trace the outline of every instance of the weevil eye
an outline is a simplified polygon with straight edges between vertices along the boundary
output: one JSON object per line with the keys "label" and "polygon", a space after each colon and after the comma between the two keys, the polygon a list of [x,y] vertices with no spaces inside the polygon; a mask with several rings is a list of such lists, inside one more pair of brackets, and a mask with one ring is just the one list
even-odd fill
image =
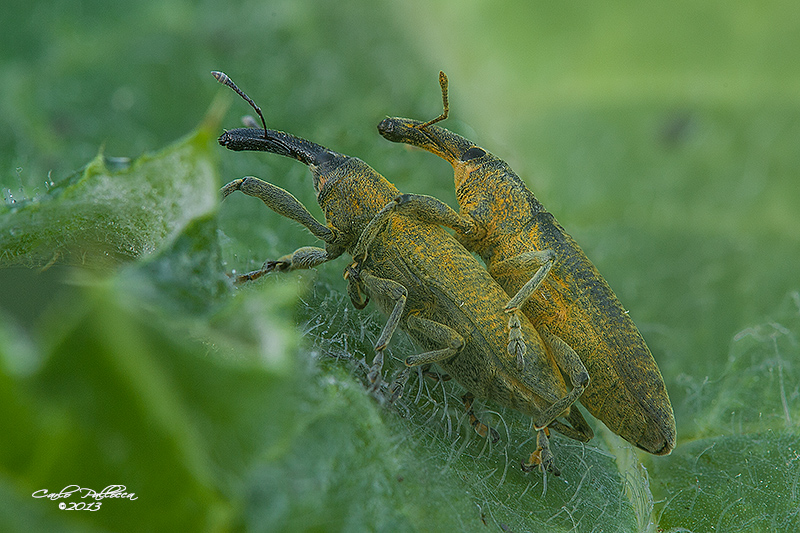
{"label": "weevil eye", "polygon": [[315,155],[315,164],[319,166],[335,158],[335,155],[328,150],[324,150]]}
{"label": "weevil eye", "polygon": [[481,148],[476,146],[469,149],[461,155],[460,160],[464,162],[482,157],[487,153]]}

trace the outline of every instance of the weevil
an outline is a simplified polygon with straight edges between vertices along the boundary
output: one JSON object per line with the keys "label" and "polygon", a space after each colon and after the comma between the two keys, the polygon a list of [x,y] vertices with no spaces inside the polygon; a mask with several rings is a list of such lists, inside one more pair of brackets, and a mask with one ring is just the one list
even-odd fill
{"label": "weevil", "polygon": [[610,429],[641,449],[657,455],[669,454],[675,445],[676,433],[673,411],[661,373],[648,347],[633,321],[606,281],[578,245],[505,162],[469,140],[436,125],[449,115],[447,76],[439,72],[444,111],[435,119],[425,122],[396,117],[384,119],[378,126],[379,133],[389,141],[406,143],[429,151],[450,162],[454,169],[454,180],[460,213],[431,197],[406,195],[397,209],[415,213],[418,218],[453,228],[459,241],[482,258],[491,274],[511,297],[504,309],[510,312],[522,309],[546,341],[564,342],[576,351],[592,379],[580,399],[581,403]]}
{"label": "weevil", "polygon": [[[372,299],[388,318],[375,344],[375,357],[368,373],[371,390],[379,392],[384,352],[397,326],[404,330],[425,352],[405,358],[406,367],[436,364],[468,391],[462,399],[475,429],[484,436],[490,430],[475,418],[470,405],[474,397],[490,400],[533,417],[538,447],[523,465],[526,470],[538,465],[544,471],[559,474],[549,444],[548,427],[583,443],[592,438],[593,432],[574,403],[588,384],[588,375],[576,354],[547,348],[532,324],[525,318],[519,322],[518,343],[508,342],[506,314],[502,308],[508,296],[472,254],[439,225],[416,220],[413,216],[396,213],[398,189],[364,162],[287,133],[268,129],[260,109],[225,74],[214,72],[214,76],[240,94],[254,108],[261,119],[263,129],[252,127],[224,131],[217,142],[233,151],[249,150],[269,152],[293,158],[309,166],[318,202],[327,220],[323,225],[288,191],[254,177],[239,178],[221,188],[223,199],[237,190],[260,199],[274,211],[303,225],[326,244],[324,248],[303,247],[279,259],[266,262],[262,269],[240,276],[240,281],[252,280],[268,272],[313,268],[349,252],[354,261],[344,269],[349,295],[355,307],[361,309]],[[526,347],[522,368],[516,365],[521,342]],[[569,376],[571,388],[567,387],[562,370]]]}

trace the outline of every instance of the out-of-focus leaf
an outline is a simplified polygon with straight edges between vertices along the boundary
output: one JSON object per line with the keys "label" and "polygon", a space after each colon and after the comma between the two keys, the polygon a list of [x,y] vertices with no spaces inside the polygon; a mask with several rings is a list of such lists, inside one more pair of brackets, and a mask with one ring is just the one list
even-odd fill
{"label": "out-of-focus leaf", "polygon": [[[103,500],[100,512],[60,512],[57,501],[37,500],[44,525],[59,514],[68,523],[87,523],[115,530],[173,530],[188,527],[195,530],[224,525],[236,519],[234,490],[245,465],[255,456],[279,445],[283,431],[270,431],[287,423],[291,372],[287,378],[287,367],[265,366],[255,350],[250,358],[227,359],[205,356],[202,342],[177,335],[174,328],[160,327],[157,317],[116,303],[133,299],[106,286],[85,289],[81,301],[65,302],[51,310],[61,312],[66,304],[77,313],[48,335],[40,370],[25,378],[3,372],[4,392],[12,401],[3,402],[0,415],[4,427],[16,427],[16,431],[5,431],[2,440],[4,481],[15,485],[18,501],[40,489],[56,492],[73,484],[99,491],[110,485],[124,485],[138,500]],[[246,318],[256,325],[269,325],[272,337],[284,338],[292,332],[286,321],[251,315]],[[275,294],[273,310],[261,312],[264,317],[274,315],[288,300]],[[0,348],[4,360],[8,361],[7,344]],[[12,514],[1,519],[13,525]],[[67,502],[86,501],[72,497]]]}
{"label": "out-of-focus leaf", "polygon": [[212,156],[208,148],[211,137],[215,135],[222,107],[219,103],[213,107],[203,128],[159,153],[144,155],[132,162],[129,167],[117,168],[100,153],[82,170],[52,186],[45,194],[0,208],[0,265],[40,266],[49,262],[64,262],[86,266],[99,266],[128,260],[154,252],[165,239],[174,238],[191,220],[214,209],[217,185]]}

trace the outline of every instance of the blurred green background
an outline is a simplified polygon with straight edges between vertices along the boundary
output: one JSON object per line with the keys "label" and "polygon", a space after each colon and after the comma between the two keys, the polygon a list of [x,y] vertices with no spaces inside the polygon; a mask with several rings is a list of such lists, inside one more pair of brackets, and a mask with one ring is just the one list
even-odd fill
{"label": "blurred green background", "polygon": [[[797,530],[798,524],[800,361],[800,214],[800,12],[794,2],[673,2],[665,6],[626,2],[310,2],[50,1],[7,5],[0,26],[0,184],[0,452],[0,530],[106,530],[315,531],[538,530]],[[458,390],[413,378],[398,407],[381,406],[360,385],[383,319],[372,307],[357,313],[346,298],[342,259],[313,271],[273,277],[235,291],[223,273],[248,269],[314,241],[306,231],[240,194],[217,206],[217,186],[249,173],[288,188],[318,215],[307,168],[276,156],[226,152],[214,142],[222,128],[234,128],[251,108],[211,78],[210,70],[224,70],[263,108],[268,124],[365,160],[405,191],[432,194],[455,206],[450,166],[433,156],[388,143],[374,129],[386,114],[428,119],[440,113],[438,70],[450,77],[451,117],[444,125],[506,159],[593,260],[630,311],[659,363],[675,408],[679,447],[665,459],[641,455],[594,423],[599,437],[585,446],[556,437],[554,446],[564,476],[547,480],[519,472],[518,463],[533,447],[527,419],[488,403],[479,407],[504,437],[493,447],[473,435],[457,403]],[[98,512],[58,510],[58,502],[30,497],[38,489],[57,491],[72,484],[99,489],[124,484],[139,500],[104,500]],[[396,359],[416,350],[402,334],[391,349]]]}

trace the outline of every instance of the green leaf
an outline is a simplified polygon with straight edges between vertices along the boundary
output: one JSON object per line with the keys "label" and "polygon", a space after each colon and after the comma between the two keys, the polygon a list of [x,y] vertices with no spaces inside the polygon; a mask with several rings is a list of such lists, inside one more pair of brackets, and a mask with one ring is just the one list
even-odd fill
{"label": "green leaf", "polygon": [[661,527],[683,527],[693,531],[792,531],[800,528],[800,500],[795,489],[800,479],[800,391],[800,344],[800,294],[794,292],[789,294],[770,322],[744,329],[734,337],[727,370],[717,379],[698,381],[685,376],[684,383],[691,391],[686,400],[695,410],[696,417],[685,425],[684,441],[667,461],[654,461],[651,472],[657,497],[664,502],[659,510]]}
{"label": "green leaf", "polygon": [[82,170],[53,185],[45,194],[0,208],[0,266],[22,265],[35,266],[59,262],[92,266],[110,265],[153,253],[164,241],[175,237],[194,218],[212,211],[217,204],[216,179],[211,154],[208,147],[212,132],[219,120],[220,104],[216,104],[203,128],[159,153],[147,155],[115,167],[101,152]]}
{"label": "green leaf", "polygon": [[[225,5],[146,0],[134,8],[55,0],[45,3],[8,3],[1,19],[0,183],[5,203],[0,209],[0,525],[2,531],[216,530],[517,531],[796,530],[798,383],[798,201],[800,189],[798,37],[795,1],[753,2],[574,4],[520,1],[495,4],[412,1],[391,4],[282,0]],[[667,458],[642,455],[592,420],[597,437],[585,446],[556,436],[553,445],[564,476],[522,475],[517,464],[534,448],[529,419],[489,404],[475,404],[479,415],[502,433],[494,446],[477,437],[463,415],[457,385],[412,377],[398,407],[383,406],[366,393],[361,382],[384,316],[350,307],[341,278],[342,262],[233,289],[225,271],[246,270],[314,241],[307,232],[248,198],[230,196],[218,210],[216,189],[226,181],[252,173],[288,189],[318,215],[307,168],[287,159],[225,151],[212,143],[221,128],[210,123],[175,145],[131,162],[120,156],[164,146],[191,127],[217,92],[234,105],[222,124],[232,128],[249,108],[207,74],[222,68],[262,106],[268,124],[366,160],[405,191],[434,195],[455,206],[451,169],[436,157],[403,149],[379,139],[374,126],[387,114],[429,119],[439,113],[438,69],[451,76],[451,116],[445,124],[507,160],[587,252],[634,317],[659,363],[675,408],[679,446]],[[121,482],[140,499],[105,501],[97,513],[57,510],[57,503],[30,496],[38,489],[59,490],[72,482],[99,489]],[[403,334],[393,339],[387,378],[401,368],[398,360],[418,350]],[[23,267],[49,265],[41,274]]]}

